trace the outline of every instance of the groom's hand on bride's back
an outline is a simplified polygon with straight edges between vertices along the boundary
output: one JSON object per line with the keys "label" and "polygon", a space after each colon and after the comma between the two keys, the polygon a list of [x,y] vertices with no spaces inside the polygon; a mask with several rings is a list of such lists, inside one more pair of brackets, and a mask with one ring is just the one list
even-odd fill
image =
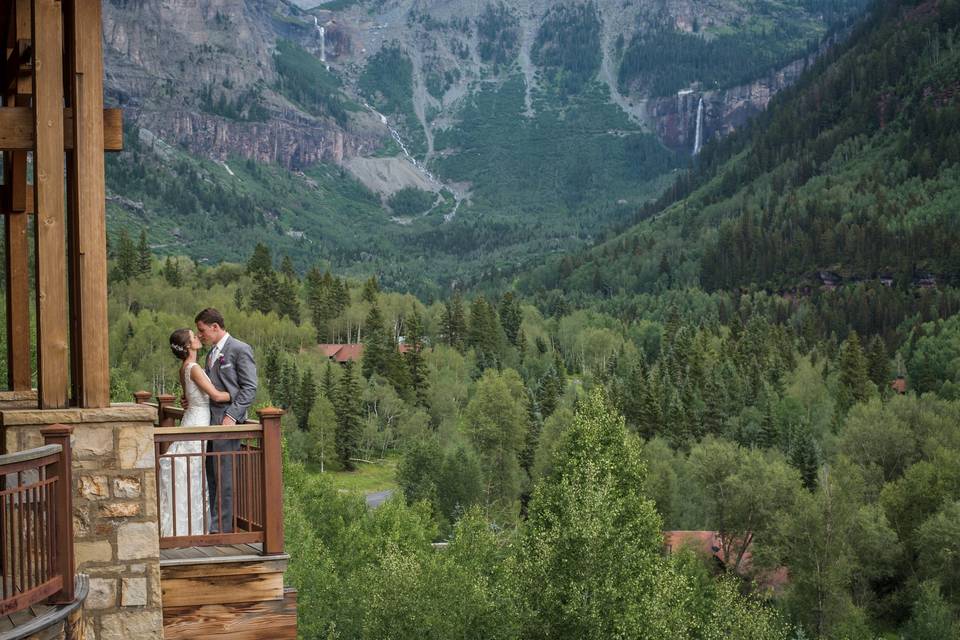
{"label": "groom's hand on bride's back", "polygon": [[188,404],[188,400],[185,394],[180,396],[180,401],[181,407],[185,410],[189,409]]}

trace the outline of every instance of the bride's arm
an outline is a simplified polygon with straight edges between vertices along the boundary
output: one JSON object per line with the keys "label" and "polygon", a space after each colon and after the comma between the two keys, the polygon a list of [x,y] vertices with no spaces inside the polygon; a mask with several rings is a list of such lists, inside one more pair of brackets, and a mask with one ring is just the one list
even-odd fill
{"label": "bride's arm", "polygon": [[207,376],[199,366],[191,367],[190,374],[191,378],[204,393],[210,397],[213,401],[222,403],[230,401],[230,394],[225,391],[221,391],[217,390]]}

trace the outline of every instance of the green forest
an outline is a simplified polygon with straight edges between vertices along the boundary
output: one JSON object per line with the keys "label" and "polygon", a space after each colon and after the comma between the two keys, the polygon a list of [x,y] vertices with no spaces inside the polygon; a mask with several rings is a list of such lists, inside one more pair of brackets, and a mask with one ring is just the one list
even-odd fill
{"label": "green forest", "polygon": [[[960,1],[880,0],[848,36],[743,130],[706,145],[691,169],[679,172],[655,202],[617,205],[607,197],[615,186],[648,182],[679,163],[604,101],[584,75],[597,61],[565,59],[563,50],[598,37],[595,15],[586,7],[557,9],[537,38],[534,54],[548,70],[535,117],[514,129],[554,150],[550,161],[523,155],[522,139],[489,126],[492,118],[518,118],[525,100],[519,75],[475,95],[463,110],[463,126],[437,136],[437,148],[471,148],[441,160],[442,173],[455,178],[485,172],[496,179],[475,187],[476,206],[489,212],[482,225],[469,217],[421,236],[384,230],[379,198],[342,173],[321,165],[297,177],[251,162],[232,162],[233,182],[218,165],[179,158],[179,178],[193,188],[177,192],[152,172],[115,160],[114,189],[171,208],[168,227],[203,218],[195,242],[221,224],[238,238],[240,253],[195,260],[184,247],[151,248],[147,234],[110,226],[110,351],[113,400],[127,402],[137,389],[179,393],[166,338],[208,304],[225,312],[228,331],[253,345],[262,377],[256,405],[283,407],[286,545],[303,638],[542,638],[922,640],[960,639],[960,88]],[[389,47],[363,81],[377,106],[402,111],[409,59]],[[515,17],[504,4],[484,13],[485,62],[506,65],[516,44]],[[338,479],[356,477],[362,464],[388,469],[397,492],[382,505],[369,509],[362,493],[342,491]],[[278,52],[291,97],[324,109],[321,91],[296,80],[303,62],[294,51]],[[586,234],[598,209],[614,223],[591,248],[543,240],[557,229]],[[318,344],[362,343],[363,359],[342,365],[329,361]],[[668,544],[670,531],[716,531],[716,549]],[[387,204],[410,215],[435,207],[427,193],[407,190]],[[504,238],[531,248],[539,268],[501,261]],[[324,202],[262,216],[270,199],[281,192],[307,203],[319,191]],[[436,262],[390,262],[410,248],[446,251]],[[539,203],[551,207],[538,226],[521,226],[515,214]],[[304,214],[336,240],[295,238]],[[835,2],[805,2],[806,8],[845,18]],[[111,202],[117,219],[137,219],[135,205]],[[618,169],[598,176],[589,169],[601,155]],[[571,119],[581,122],[582,138],[557,134]],[[128,153],[153,158],[138,136]],[[617,126],[625,136],[595,135]],[[480,253],[496,266],[477,268]]]}

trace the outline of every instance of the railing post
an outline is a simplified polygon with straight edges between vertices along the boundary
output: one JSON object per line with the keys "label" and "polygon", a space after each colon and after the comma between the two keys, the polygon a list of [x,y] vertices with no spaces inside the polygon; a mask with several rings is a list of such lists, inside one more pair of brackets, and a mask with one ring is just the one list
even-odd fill
{"label": "railing post", "polygon": [[281,439],[281,418],[285,411],[273,407],[269,407],[256,411],[262,426],[262,446],[264,525],[263,555],[282,554],[284,549],[283,530],[283,513]]}
{"label": "railing post", "polygon": [[152,395],[149,391],[141,390],[133,393],[135,404],[144,404],[148,403]]}
{"label": "railing post", "polygon": [[156,396],[158,408],[158,422],[160,427],[171,427],[175,426],[173,417],[168,416],[167,413],[166,408],[172,406],[175,401],[175,396],[168,394],[160,394]]}
{"label": "railing post", "polygon": [[74,572],[75,568],[74,557],[72,493],[71,435],[74,427],[58,424],[40,429],[46,445],[54,444],[62,446],[58,462],[53,466],[57,479],[54,495],[56,571],[63,577],[62,590],[51,596],[48,601],[53,604],[66,604],[74,601]]}

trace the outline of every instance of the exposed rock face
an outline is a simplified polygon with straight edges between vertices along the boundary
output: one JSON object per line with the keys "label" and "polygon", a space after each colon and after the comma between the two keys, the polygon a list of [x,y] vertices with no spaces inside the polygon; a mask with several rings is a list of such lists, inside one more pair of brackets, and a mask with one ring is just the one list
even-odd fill
{"label": "exposed rock face", "polygon": [[318,162],[341,163],[347,158],[376,150],[382,139],[376,134],[350,133],[338,127],[320,124],[315,120],[294,117],[290,119],[273,118],[265,122],[238,122],[185,109],[165,111],[157,111],[144,114],[152,131],[162,139],[181,143],[194,153],[224,160],[230,155],[237,155],[263,162],[276,162],[290,169],[302,168]]}
{"label": "exposed rock face", "polygon": [[[364,122],[344,128],[331,121],[308,115],[271,90],[277,80],[272,58],[277,38],[312,35],[294,20],[278,20],[276,16],[287,17],[288,5],[278,0],[113,0],[104,4],[104,43],[106,62],[106,88],[109,99],[125,108],[125,119],[147,129],[168,143],[181,145],[198,154],[221,160],[233,154],[295,168],[321,161],[341,164],[344,158],[374,150],[381,144],[384,132]],[[229,119],[203,111],[201,96],[206,92],[216,100],[221,94],[232,100],[252,96],[269,111],[269,117],[261,122]]]}
{"label": "exposed rock face", "polygon": [[695,89],[682,90],[676,96],[652,99],[647,101],[647,115],[657,134],[666,146],[678,150],[688,150],[692,153],[694,145],[698,104],[701,97],[704,101],[703,136],[704,141],[717,136],[724,136],[741,127],[751,118],[765,109],[774,95],[793,84],[805,70],[809,61],[805,59],[796,61],[765,77],[748,84],[725,90],[701,92]]}

